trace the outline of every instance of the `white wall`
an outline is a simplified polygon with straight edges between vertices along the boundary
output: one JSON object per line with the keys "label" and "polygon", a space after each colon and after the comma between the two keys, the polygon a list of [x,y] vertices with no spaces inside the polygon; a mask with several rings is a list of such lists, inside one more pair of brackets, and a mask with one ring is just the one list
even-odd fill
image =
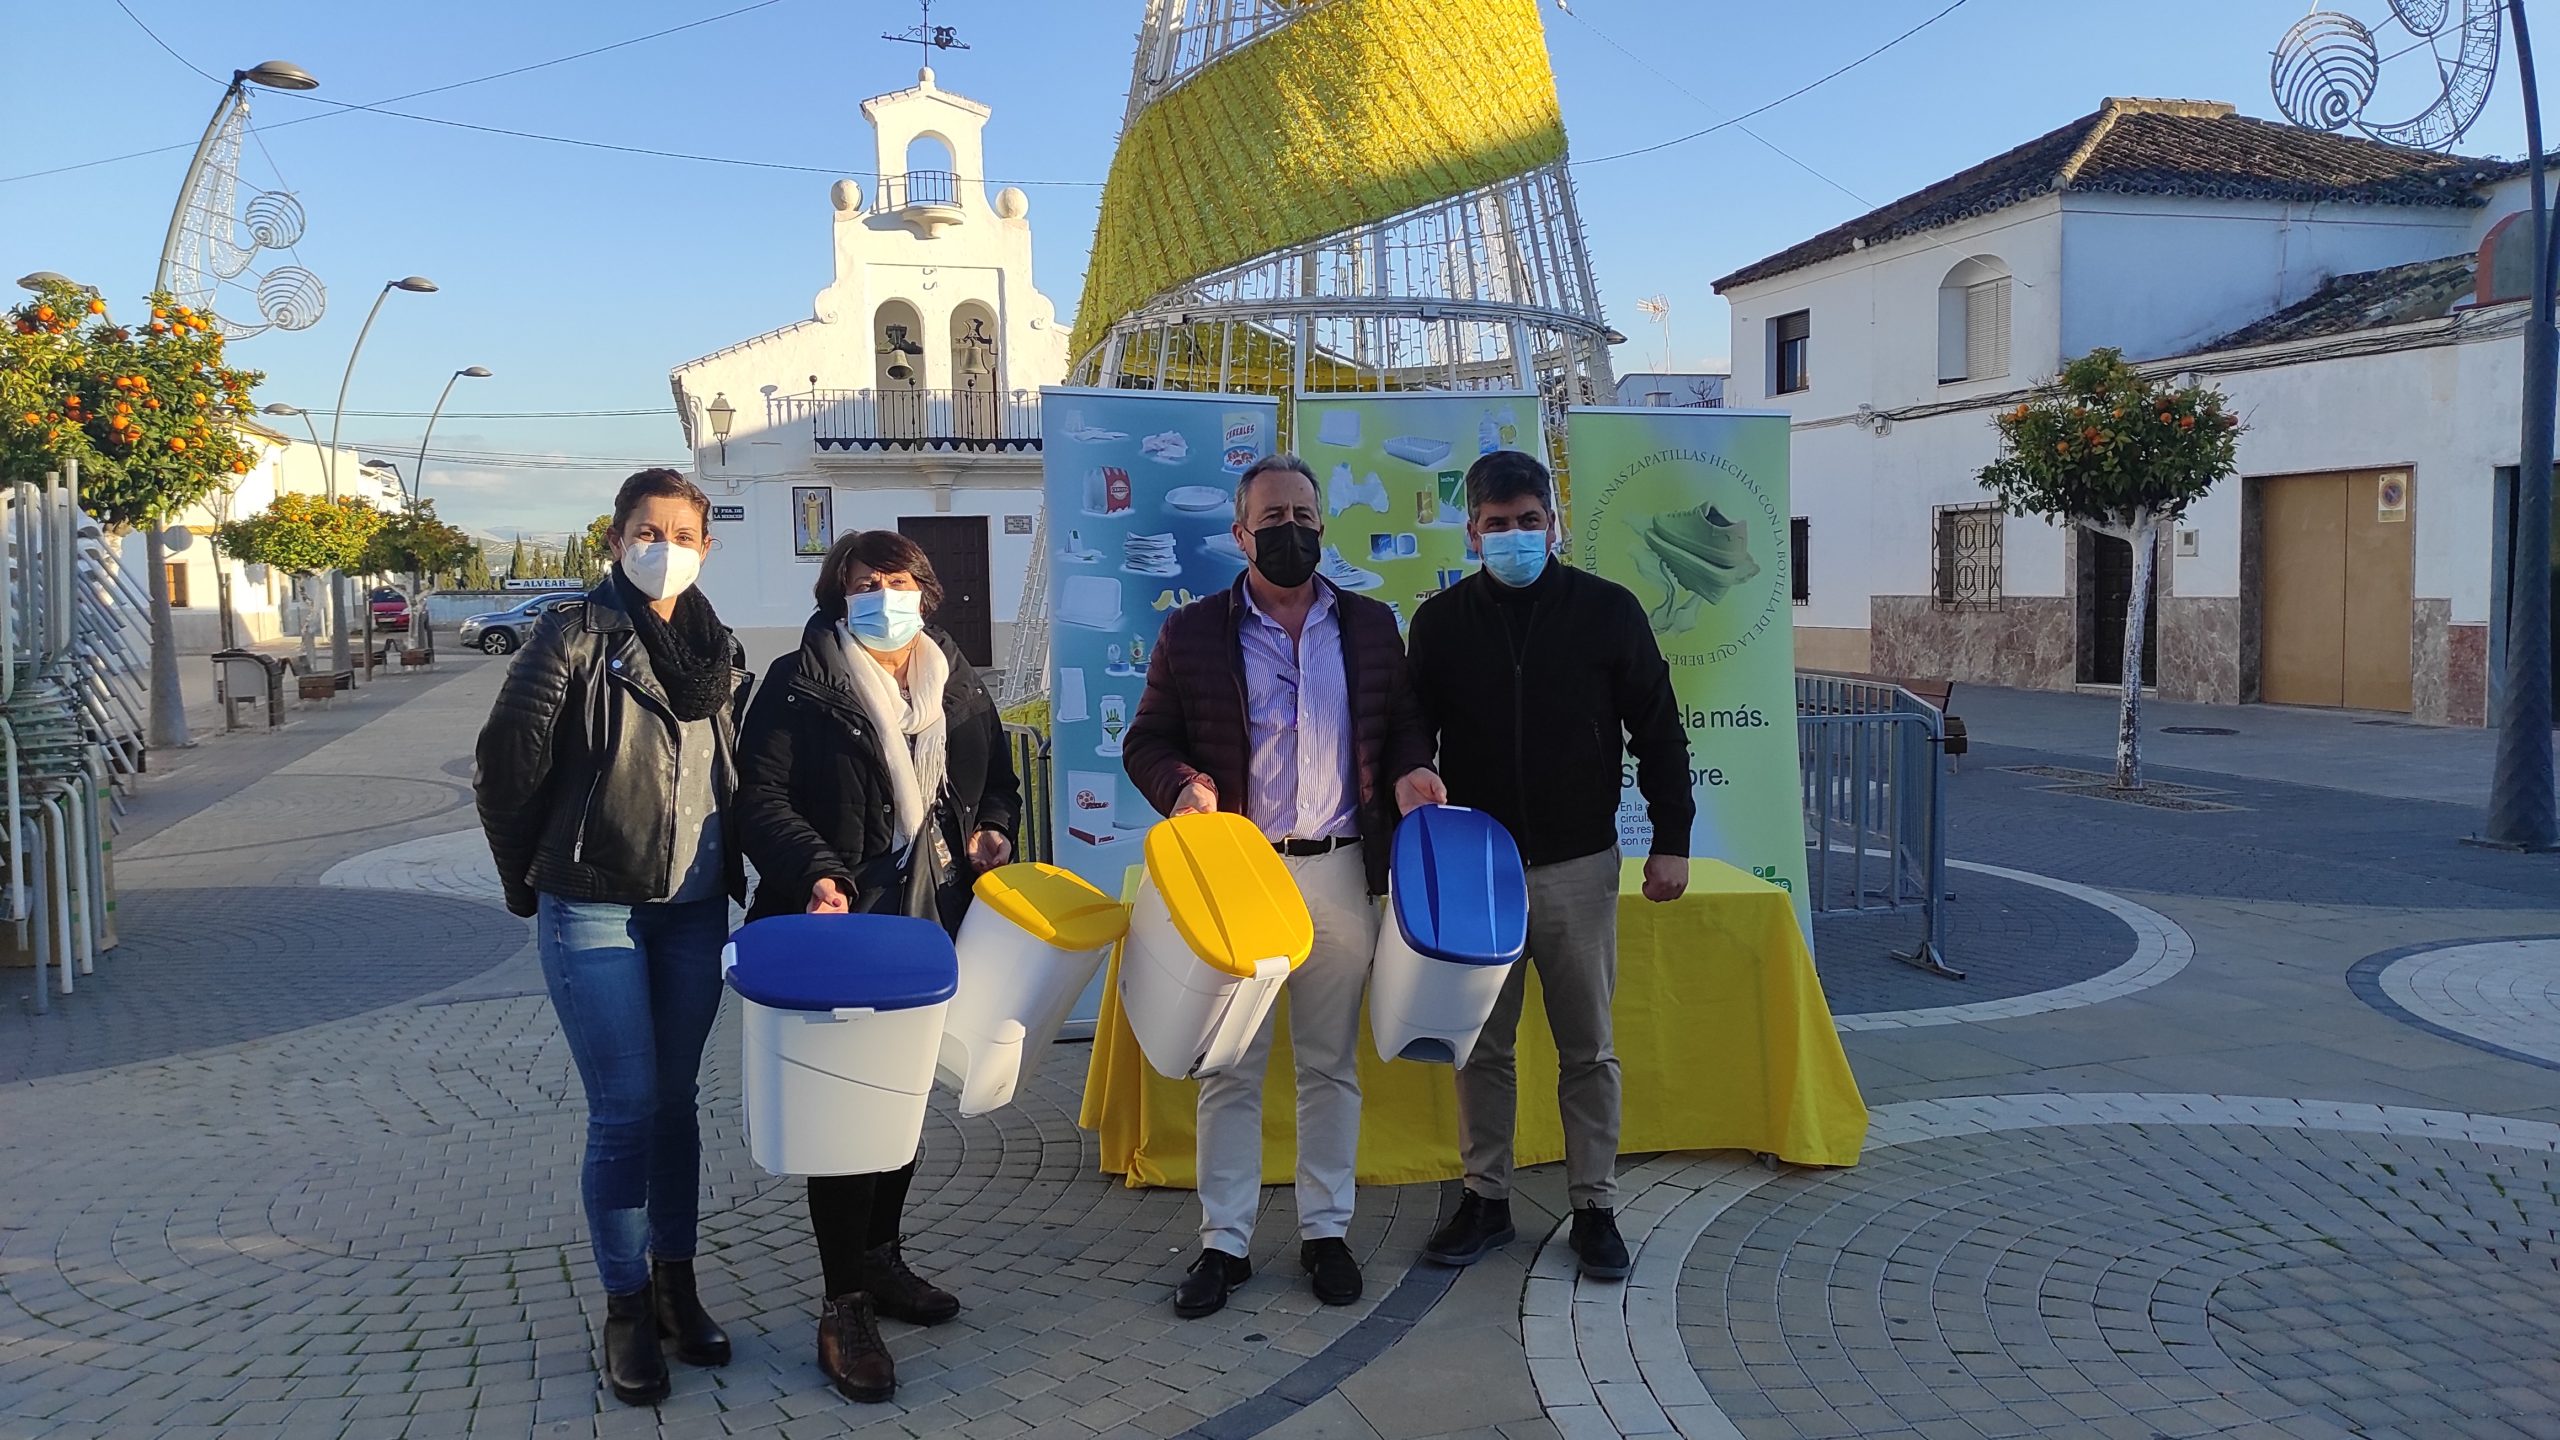
{"label": "white wall", "polygon": [[[2048,197],[1949,227],[1868,248],[1766,281],[1733,287],[1725,293],[1733,311],[1733,370],[1726,403],[1737,408],[1784,409],[1802,421],[1853,414],[1861,403],[1890,409],[1996,392],[2052,372],[2059,362],[2060,203]],[[2011,376],[1940,385],[1938,291],[1948,272],[1975,255],[1997,258],[2012,275]],[[1769,394],[1768,321],[1799,309],[1809,312],[1808,389],[1785,395]]]}
{"label": "white wall", "polygon": [[2061,355],[2079,355],[2096,346],[2114,346],[2136,360],[2183,354],[2305,298],[2334,276],[2446,256],[2476,247],[2484,211],[2452,208],[2310,205],[2073,193],[2063,198]]}

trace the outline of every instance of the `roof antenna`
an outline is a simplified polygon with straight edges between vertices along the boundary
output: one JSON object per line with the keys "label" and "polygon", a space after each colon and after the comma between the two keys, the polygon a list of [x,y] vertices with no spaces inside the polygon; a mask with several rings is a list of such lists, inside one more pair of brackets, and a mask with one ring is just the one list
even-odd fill
{"label": "roof antenna", "polygon": [[929,72],[932,50],[971,49],[968,44],[958,39],[955,27],[933,25],[930,16],[933,0],[919,0],[923,22],[900,33],[883,33],[881,38],[895,42],[917,43],[920,48],[920,64]]}

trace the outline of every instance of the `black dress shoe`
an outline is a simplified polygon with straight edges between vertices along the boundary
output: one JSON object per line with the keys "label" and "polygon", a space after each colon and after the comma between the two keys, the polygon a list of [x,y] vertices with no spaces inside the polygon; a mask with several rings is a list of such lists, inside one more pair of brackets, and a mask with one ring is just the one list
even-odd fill
{"label": "black dress shoe", "polygon": [[1606,1207],[1587,1207],[1574,1210],[1569,1243],[1578,1259],[1581,1276],[1606,1281],[1624,1280],[1631,1272],[1630,1254],[1615,1224],[1613,1211]]}
{"label": "black dress shoe", "polygon": [[1251,1277],[1251,1267],[1248,1259],[1205,1247],[1176,1288],[1175,1310],[1178,1317],[1188,1319],[1204,1318],[1223,1309],[1231,1293]]}
{"label": "black dress shoe", "polygon": [[1427,1241],[1424,1257],[1438,1264],[1460,1267],[1471,1265],[1517,1237],[1507,1199],[1490,1200],[1464,1190],[1454,1215]]}
{"label": "black dress shoe", "polygon": [[698,1298],[692,1260],[652,1261],[652,1283],[657,1324],[662,1340],[673,1342],[674,1355],[687,1364],[706,1367],[726,1366],[732,1357],[731,1339],[708,1315]]}
{"label": "black dress shoe", "polygon": [[603,1347],[605,1379],[614,1396],[626,1405],[641,1406],[653,1405],[669,1396],[671,1383],[661,1346],[651,1287],[624,1294],[609,1294]]}
{"label": "black dress shoe", "polygon": [[1362,1272],[1342,1238],[1309,1239],[1301,1244],[1301,1265],[1311,1276],[1311,1290],[1323,1304],[1338,1306],[1353,1304],[1362,1296]]}
{"label": "black dress shoe", "polygon": [[869,1294],[876,1315],[922,1326],[941,1325],[959,1316],[962,1302],[917,1274],[903,1258],[901,1241],[893,1241],[868,1251],[859,1259],[858,1272],[863,1290]]}

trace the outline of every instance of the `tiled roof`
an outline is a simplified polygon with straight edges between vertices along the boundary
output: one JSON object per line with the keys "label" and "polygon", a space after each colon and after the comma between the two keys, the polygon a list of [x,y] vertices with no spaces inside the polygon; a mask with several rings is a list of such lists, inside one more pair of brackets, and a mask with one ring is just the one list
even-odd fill
{"label": "tiled roof", "polygon": [[2334,277],[2310,296],[2202,347],[2202,351],[2219,351],[2304,340],[2442,317],[2474,290],[2478,256],[2465,251],[2452,256]]}
{"label": "tiled roof", "polygon": [[2117,98],[2072,123],[1717,280],[1716,291],[1771,278],[1882,242],[1932,230],[2050,193],[2114,193],[2300,202],[2469,207],[2483,203],[2476,187],[2517,171],[2513,162],[2429,153],[2239,116],[2228,103]]}

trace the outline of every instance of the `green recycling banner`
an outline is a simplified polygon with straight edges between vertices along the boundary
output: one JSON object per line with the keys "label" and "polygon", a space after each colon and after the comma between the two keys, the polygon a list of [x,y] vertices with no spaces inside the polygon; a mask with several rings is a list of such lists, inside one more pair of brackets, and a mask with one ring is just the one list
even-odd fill
{"label": "green recycling banner", "polygon": [[[1789,484],[1790,422],[1785,414],[1666,407],[1570,410],[1566,442],[1574,477],[1571,523],[1578,561],[1637,594],[1668,664],[1689,744],[1698,815],[1691,840],[1694,857],[1721,859],[1790,891],[1809,946],[1811,937],[1795,716]],[[1623,781],[1620,827],[1623,854],[1647,854],[1652,833],[1629,761]]]}

